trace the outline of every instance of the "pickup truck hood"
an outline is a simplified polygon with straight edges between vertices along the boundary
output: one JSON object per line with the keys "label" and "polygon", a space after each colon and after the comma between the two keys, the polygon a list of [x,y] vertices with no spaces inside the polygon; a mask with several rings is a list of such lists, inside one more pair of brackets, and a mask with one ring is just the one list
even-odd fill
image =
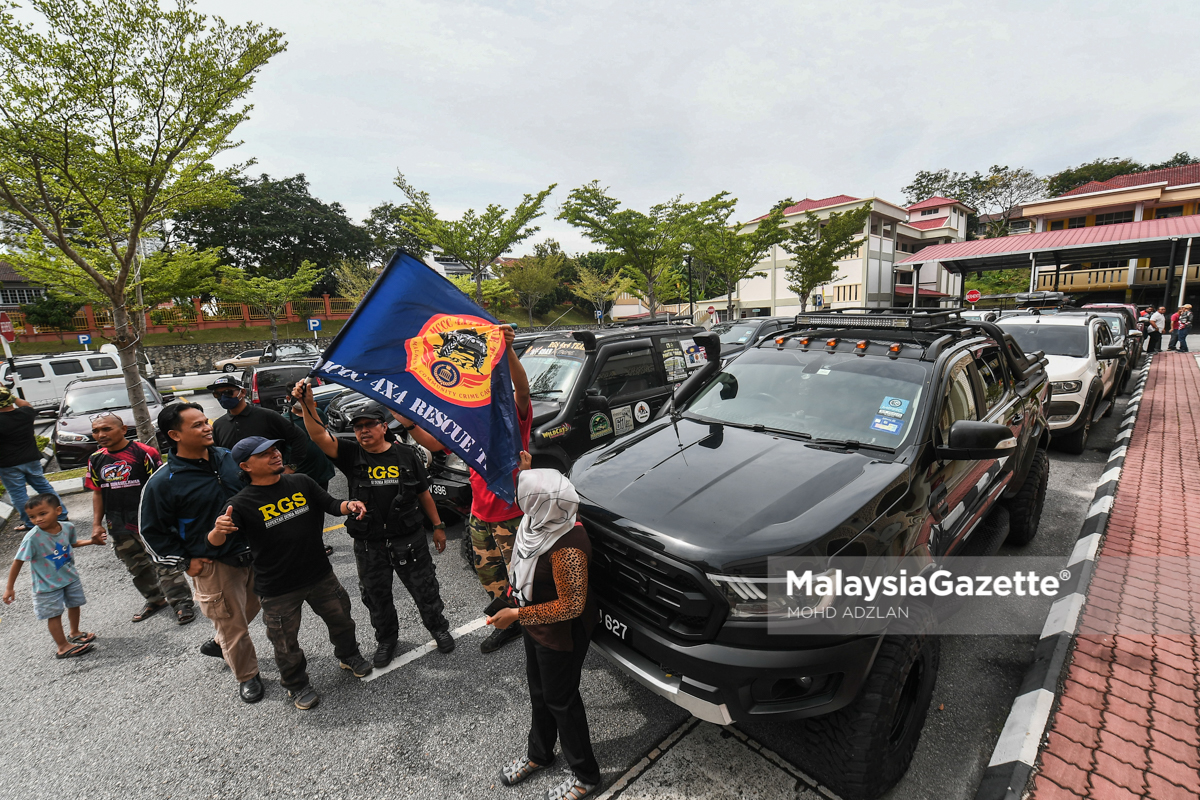
{"label": "pickup truck hood", "polygon": [[802,554],[812,543],[837,530],[838,538],[851,538],[884,510],[871,500],[897,483],[909,468],[904,464],[880,460],[871,452],[842,451],[817,448],[795,439],[733,427],[681,419],[673,426],[668,419],[651,424],[638,433],[582,456],[570,475],[580,494],[585,515],[606,518],[649,546],[717,570],[733,565],[759,561],[768,556]]}
{"label": "pickup truck hood", "polygon": [[1054,355],[1046,356],[1048,362],[1047,371],[1048,379],[1053,382],[1072,380],[1078,380],[1083,375],[1087,374],[1089,367],[1093,362],[1087,358]]}

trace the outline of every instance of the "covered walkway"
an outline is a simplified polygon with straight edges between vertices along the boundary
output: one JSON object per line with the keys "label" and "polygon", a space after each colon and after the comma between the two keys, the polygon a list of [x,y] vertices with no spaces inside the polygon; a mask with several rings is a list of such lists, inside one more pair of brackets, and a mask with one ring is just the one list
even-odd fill
{"label": "covered walkway", "polygon": [[[1196,284],[1200,267],[1193,263],[1192,249],[1193,239],[1200,239],[1200,215],[1187,216],[967,241],[927,247],[899,261],[897,267],[921,270],[923,266],[940,264],[953,274],[1008,269],[1034,269],[1029,288],[1075,292],[1124,290],[1130,294],[1134,286],[1162,287],[1162,305],[1174,306],[1172,287],[1179,285],[1181,299],[1183,286],[1176,281]],[[1149,259],[1150,266],[1136,267],[1139,259]],[[1195,259],[1200,262],[1200,248],[1196,249]]]}

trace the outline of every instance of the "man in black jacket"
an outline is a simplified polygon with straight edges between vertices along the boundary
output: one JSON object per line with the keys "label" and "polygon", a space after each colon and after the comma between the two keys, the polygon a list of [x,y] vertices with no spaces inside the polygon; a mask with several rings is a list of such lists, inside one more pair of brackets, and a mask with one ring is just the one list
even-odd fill
{"label": "man in black jacket", "polygon": [[254,557],[254,590],[260,599],[268,637],[274,646],[281,683],[298,709],[306,710],[315,706],[320,698],[309,682],[306,657],[298,642],[302,608],[306,602],[325,623],[341,667],[360,679],[372,673],[372,666],[360,655],[349,597],[334,572],[320,541],[326,513],[339,517],[355,513],[360,520],[367,510],[361,502],[336,500],[305,474],[285,474],[277,440],[248,436],[231,449],[231,455],[250,483],[231,499],[229,509],[217,520],[208,542],[219,547],[230,534],[239,533],[247,539]]}
{"label": "man in black jacket", "polygon": [[295,470],[295,465],[305,458],[309,439],[299,427],[292,424],[278,412],[248,403],[246,396],[246,391],[240,380],[232,375],[222,375],[207,387],[227,413],[213,422],[213,436],[215,444],[219,447],[230,449],[240,441],[251,436],[282,440],[281,449],[285,464]]}
{"label": "man in black jacket", "polygon": [[239,696],[248,704],[260,701],[264,692],[248,627],[261,607],[253,588],[252,555],[244,536],[230,536],[218,547],[207,539],[219,516],[229,507],[229,500],[242,488],[241,471],[226,449],[213,446],[213,430],[201,406],[194,403],[172,403],[159,413],[158,428],[167,434],[174,446],[164,465],[146,480],[139,510],[139,531],[154,562],[184,570],[192,578],[197,602],[215,626],[215,640],[200,648],[207,655],[222,655],[239,683]]}

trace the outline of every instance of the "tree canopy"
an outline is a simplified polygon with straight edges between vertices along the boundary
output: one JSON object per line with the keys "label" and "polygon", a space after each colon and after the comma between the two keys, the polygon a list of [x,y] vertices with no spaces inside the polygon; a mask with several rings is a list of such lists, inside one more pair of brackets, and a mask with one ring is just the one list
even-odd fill
{"label": "tree canopy", "polygon": [[12,2],[0,0],[0,205],[6,216],[22,218],[31,231],[6,258],[32,281],[60,288],[89,284],[113,305],[118,350],[140,440],[150,442],[154,436],[137,367],[141,339],[131,322],[127,300],[131,274],[145,230],[196,207],[231,201],[230,178],[239,168],[217,171],[211,160],[239,144],[231,136],[251,110],[245,100],[260,70],[285,47],[281,32],[252,23],[236,27],[194,11],[195,0],[176,0],[164,9],[157,0],[92,0],[82,3],[53,0],[29,0],[28,5],[41,19],[37,26],[17,21]]}
{"label": "tree canopy", "polygon": [[[945,169],[918,172],[911,183],[902,189],[908,203],[916,203],[936,195],[957,200],[975,211],[968,215],[968,236],[979,233],[989,237],[1006,235],[1009,223],[1021,204],[1040,198],[1047,193],[1046,181],[1027,168],[992,165],[986,175],[977,171],[973,173],[955,172]],[[981,215],[992,217],[985,226],[980,226],[978,220]]]}
{"label": "tree canopy", "polygon": [[215,288],[215,293],[223,299],[260,307],[266,311],[270,323],[273,342],[278,342],[277,318],[285,314],[287,303],[305,296],[321,276],[321,271],[314,263],[303,261],[293,276],[278,278],[249,275],[239,267],[219,266],[220,281]]}
{"label": "tree canopy", "polygon": [[175,236],[199,249],[218,248],[224,264],[244,270],[248,276],[283,279],[296,275],[303,261],[311,262],[319,270],[322,289],[336,291],[336,268],[343,259],[368,259],[376,247],[368,230],[351,222],[340,203],[326,203],[312,196],[305,174],[275,180],[264,174],[255,179],[238,177],[230,181],[239,198],[224,207],[216,205],[189,210],[177,216]]}
{"label": "tree canopy", "polygon": [[508,285],[516,296],[519,306],[527,310],[529,327],[533,326],[534,309],[544,297],[551,295],[559,286],[566,259],[561,252],[539,255],[535,254],[503,263],[496,268],[500,276]]}
{"label": "tree canopy", "polygon": [[1144,164],[1133,159],[1116,157],[1100,158],[1061,171],[1050,176],[1048,180],[1047,193],[1051,196],[1059,196],[1092,181],[1103,182],[1120,175],[1129,174],[1200,163],[1200,159],[1192,157],[1184,150],[1176,154],[1170,159],[1160,163]]}
{"label": "tree canopy", "polygon": [[544,215],[543,204],[557,184],[553,184],[536,195],[525,194],[522,201],[511,211],[492,203],[481,213],[469,208],[459,220],[449,221],[440,219],[432,207],[429,194],[412,186],[400,172],[393,181],[409,201],[399,218],[412,234],[457,260],[469,269],[476,286],[475,299],[478,304],[483,302],[483,279],[495,260],[541,229],[532,222]]}
{"label": "tree canopy", "polygon": [[792,256],[792,263],[784,269],[789,280],[788,289],[799,296],[802,311],[806,309],[808,299],[815,289],[832,281],[837,271],[837,263],[856,252],[866,239],[864,231],[872,209],[872,203],[840,214],[832,212],[827,219],[821,219],[812,211],[806,212],[804,219],[785,229],[786,236],[778,245]]}
{"label": "tree canopy", "polygon": [[377,263],[386,264],[396,249],[401,249],[418,259],[424,260],[431,250],[430,244],[415,233],[404,219],[413,215],[417,209],[410,205],[385,202],[372,208],[364,226],[372,241],[371,258]]}
{"label": "tree canopy", "polygon": [[795,203],[789,199],[776,204],[767,216],[755,223],[753,231],[743,232],[750,224],[737,223],[715,226],[696,239],[695,261],[704,267],[706,278],[701,288],[700,298],[706,298],[705,290],[711,286],[727,297],[727,309],[731,317],[733,308],[732,294],[742,280],[766,275],[756,268],[770,252],[772,246],[780,243],[788,235],[783,226],[785,209]]}
{"label": "tree canopy", "polygon": [[721,225],[736,201],[723,192],[697,203],[683,202],[681,196],[653,206],[646,212],[621,207],[620,201],[610,196],[597,180],[569,192],[558,217],[578,228],[593,242],[609,252],[612,265],[625,271],[633,282],[633,291],[645,299],[653,320],[664,292],[674,287],[676,283],[673,272],[681,267],[684,243],[700,237],[705,231]]}

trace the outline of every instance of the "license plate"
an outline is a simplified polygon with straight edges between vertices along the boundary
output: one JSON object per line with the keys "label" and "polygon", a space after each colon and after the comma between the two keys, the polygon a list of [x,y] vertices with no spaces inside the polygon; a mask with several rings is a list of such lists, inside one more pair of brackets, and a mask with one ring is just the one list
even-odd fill
{"label": "license plate", "polygon": [[436,484],[432,484],[429,489],[433,495],[447,496],[447,489],[444,485]]}
{"label": "license plate", "polygon": [[628,628],[626,624],[620,621],[615,617],[600,608],[598,618],[599,624],[614,635],[623,640],[625,639]]}

